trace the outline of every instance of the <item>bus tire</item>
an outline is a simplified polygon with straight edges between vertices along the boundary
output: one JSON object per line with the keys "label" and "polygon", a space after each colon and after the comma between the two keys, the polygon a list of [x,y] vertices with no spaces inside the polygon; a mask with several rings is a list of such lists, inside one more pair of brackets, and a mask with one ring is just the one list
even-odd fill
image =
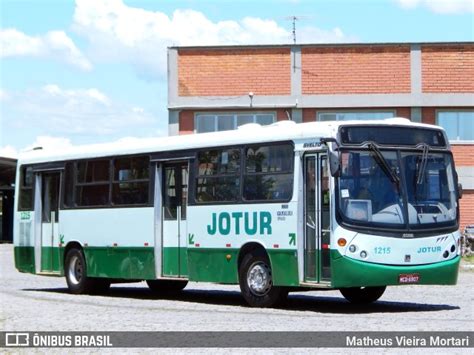
{"label": "bus tire", "polygon": [[94,291],[96,284],[95,280],[87,276],[87,268],[84,255],[82,250],[77,248],[72,248],[66,254],[64,267],[66,279],[67,284],[70,292],[74,294],[86,294],[91,293]]}
{"label": "bus tire", "polygon": [[361,287],[341,288],[340,291],[346,300],[352,303],[359,304],[366,304],[374,302],[378,300],[383,294],[387,286],[379,286],[377,287]]}
{"label": "bus tire", "polygon": [[187,286],[188,282],[189,281],[179,280],[146,280],[146,282],[149,288],[154,292],[177,292],[181,291]]}
{"label": "bus tire", "polygon": [[283,287],[277,287],[273,285],[272,273],[270,263],[268,257],[265,255],[257,255],[253,252],[246,255],[242,261],[239,270],[239,283],[242,295],[247,304],[253,307],[272,307],[281,304],[286,298],[288,294],[288,290]]}

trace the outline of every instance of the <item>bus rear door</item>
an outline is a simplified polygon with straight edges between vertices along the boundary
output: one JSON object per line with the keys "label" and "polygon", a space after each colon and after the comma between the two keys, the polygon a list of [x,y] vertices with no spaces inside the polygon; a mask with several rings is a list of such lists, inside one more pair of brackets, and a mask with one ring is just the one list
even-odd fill
{"label": "bus rear door", "polygon": [[188,273],[187,268],[187,227],[186,220],[187,204],[188,182],[188,162],[174,162],[162,164],[163,177],[162,206],[163,204],[162,219],[162,272],[163,276],[186,277]]}
{"label": "bus rear door", "polygon": [[46,171],[36,173],[36,184],[37,190],[35,196],[35,213],[38,217],[37,224],[36,243],[36,248],[35,257],[38,261],[37,270],[43,273],[60,273],[60,257],[59,246],[60,242],[59,225],[59,204],[61,192],[61,171]]}

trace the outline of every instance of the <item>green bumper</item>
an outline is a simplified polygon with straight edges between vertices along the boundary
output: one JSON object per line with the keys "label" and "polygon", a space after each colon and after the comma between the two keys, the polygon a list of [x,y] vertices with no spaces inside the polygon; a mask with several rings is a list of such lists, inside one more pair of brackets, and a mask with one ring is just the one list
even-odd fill
{"label": "green bumper", "polygon": [[455,285],[457,281],[460,256],[450,260],[442,262],[424,265],[410,266],[403,266],[385,265],[363,262],[345,257],[336,252],[339,255],[333,255],[332,262],[332,285],[334,288],[370,286],[400,285],[399,280],[399,275],[404,274],[417,273],[420,277],[418,284],[429,285]]}

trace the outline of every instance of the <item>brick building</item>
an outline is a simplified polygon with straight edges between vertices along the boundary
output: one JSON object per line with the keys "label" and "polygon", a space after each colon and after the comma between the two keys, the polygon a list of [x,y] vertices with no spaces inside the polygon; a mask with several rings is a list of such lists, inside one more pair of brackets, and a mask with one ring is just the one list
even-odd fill
{"label": "brick building", "polygon": [[446,129],[451,143],[460,180],[464,188],[464,195],[461,201],[461,228],[474,222],[474,42],[449,43],[338,44],[245,46],[173,47],[168,49],[168,91],[169,135],[188,134],[233,129],[242,124],[253,122],[268,124],[275,121],[292,119],[297,122],[358,119],[374,119],[398,116],[409,118],[413,121],[441,125]]}

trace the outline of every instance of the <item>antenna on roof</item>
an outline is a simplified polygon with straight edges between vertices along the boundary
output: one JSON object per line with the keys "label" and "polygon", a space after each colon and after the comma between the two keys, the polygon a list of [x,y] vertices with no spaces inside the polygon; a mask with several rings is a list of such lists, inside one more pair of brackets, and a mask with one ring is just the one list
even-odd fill
{"label": "antenna on roof", "polygon": [[297,39],[296,36],[296,21],[297,21],[310,18],[310,16],[301,16],[291,15],[293,16],[289,16],[285,17],[285,20],[289,20],[292,21],[292,32],[293,44],[296,44]]}

